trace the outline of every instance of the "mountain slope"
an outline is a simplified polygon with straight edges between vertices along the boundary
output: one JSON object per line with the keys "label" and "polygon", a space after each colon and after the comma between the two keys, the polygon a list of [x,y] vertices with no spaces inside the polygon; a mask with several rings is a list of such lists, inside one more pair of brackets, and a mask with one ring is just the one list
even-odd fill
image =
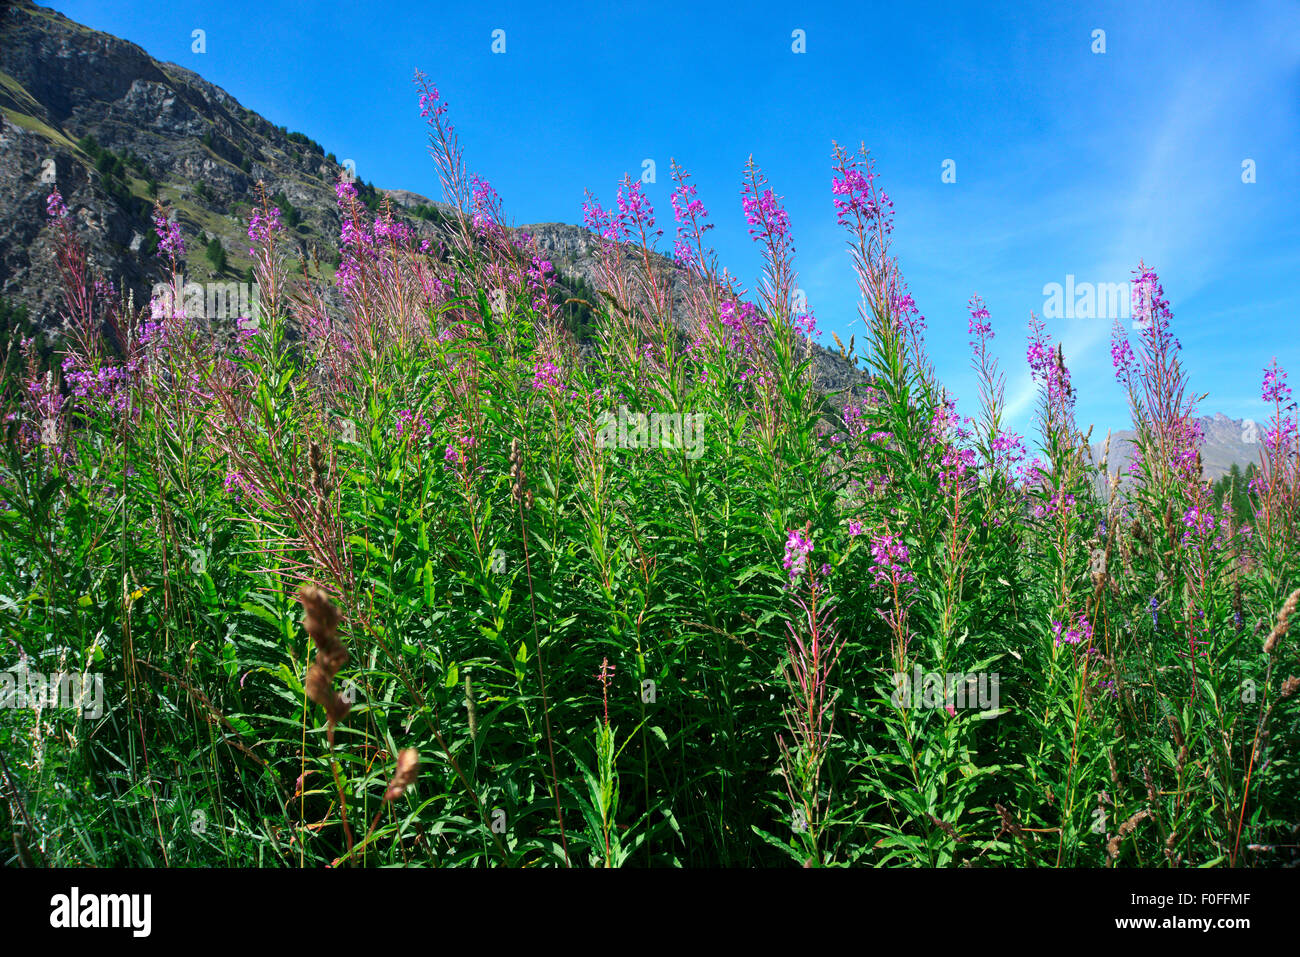
{"label": "mountain slope", "polygon": [[339,225],[331,188],[340,168],[306,137],[277,128],[195,73],[177,65],[157,62],[136,45],[81,26],[53,12],[22,1],[11,8],[0,26],[0,107],[4,121],[0,143],[0,295],[25,302],[36,317],[47,316],[56,299],[50,236],[43,235],[44,201],[54,181],[76,215],[94,265],[129,288],[144,292],[157,271],[148,253],[154,240],[149,216],[155,194],[175,209],[188,239],[187,274],[200,281],[211,275],[195,237],[202,232],[219,239],[229,258],[228,274],[241,275],[247,264],[242,222],[260,179],[271,194],[282,193],[302,219],[294,234],[303,253],[332,250]]}
{"label": "mountain slope", "polygon": [[[184,66],[156,61],[135,44],[83,26],[27,0],[17,0],[0,23],[0,260],[0,297],[27,306],[34,320],[48,328],[57,320],[59,296],[50,231],[44,227],[46,198],[55,182],[76,218],[93,266],[144,302],[152,285],[162,278],[150,216],[155,196],[175,210],[187,240],[186,275],[191,281],[246,279],[248,267],[246,225],[259,180],[281,208],[301,259],[318,261],[325,276],[333,275],[340,224],[333,187],[343,167],[306,135],[278,128]],[[597,243],[587,230],[566,223],[523,227],[556,266],[561,294],[581,293],[594,283]],[[386,194],[396,212],[424,238],[437,238],[447,207],[407,190],[382,191],[358,180],[358,195],[376,212]],[[838,355],[817,346],[814,352],[814,378],[825,391],[836,390],[866,381],[864,376]],[[218,242],[225,254],[225,270],[215,270],[205,255],[204,239]],[[660,260],[666,272],[676,269],[668,259]]]}

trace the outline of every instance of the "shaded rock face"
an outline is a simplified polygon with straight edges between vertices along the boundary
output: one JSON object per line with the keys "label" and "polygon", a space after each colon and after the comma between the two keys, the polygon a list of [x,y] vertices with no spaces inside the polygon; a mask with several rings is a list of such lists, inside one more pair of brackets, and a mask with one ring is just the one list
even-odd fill
{"label": "shaded rock face", "polygon": [[[1203,430],[1202,457],[1202,474],[1205,479],[1214,481],[1226,475],[1234,463],[1243,469],[1250,463],[1259,463],[1263,439],[1268,426],[1248,420],[1233,419],[1221,414],[1196,418]],[[1122,477],[1127,475],[1127,470],[1133,459],[1133,447],[1136,434],[1132,429],[1112,432],[1107,466],[1110,473],[1120,469]],[[1093,445],[1093,459],[1099,461],[1105,445],[1104,441]]]}
{"label": "shaded rock face", "polygon": [[[339,223],[332,186],[341,168],[303,136],[300,143],[188,69],[156,61],[135,44],[87,28],[23,0],[10,6],[0,23],[0,106],[5,124],[0,132],[0,296],[27,305],[32,315],[48,326],[56,320],[58,305],[50,232],[45,226],[45,198],[56,184],[76,218],[93,266],[141,298],[162,274],[156,259],[140,253],[152,233],[150,180],[158,182],[158,195],[174,207],[188,240],[187,272],[208,279],[195,237],[199,232],[218,239],[232,260],[231,275],[247,264],[245,222],[260,179],[270,195],[281,191],[300,211],[302,222],[294,237],[302,252],[333,249]],[[127,163],[116,176],[97,167],[96,157],[78,144],[88,135],[103,149]]]}
{"label": "shaded rock face", "polygon": [[[135,44],[88,28],[26,0],[16,0],[0,19],[0,297],[27,305],[30,315],[48,329],[58,325],[61,301],[51,229],[46,225],[45,200],[56,185],[73,215],[93,267],[144,304],[153,285],[164,278],[162,265],[152,254],[152,208],[155,194],[173,209],[186,237],[186,277],[197,281],[237,279],[249,266],[246,223],[260,180],[269,196],[281,193],[298,214],[289,236],[300,257],[334,261],[340,224],[334,187],[343,168],[307,137],[278,128],[187,68],[155,60]],[[519,227],[534,238],[539,255],[555,263],[562,295],[580,285],[598,286],[599,240],[584,228],[559,222]],[[450,215],[452,208],[409,190],[381,191],[421,238],[447,239],[438,221],[407,214],[423,206]],[[865,384],[865,376],[835,353],[813,345],[814,377],[824,392]],[[220,243],[229,260],[225,273],[217,274],[205,259],[200,234]],[[684,302],[684,277],[670,259],[656,256],[656,268],[675,278],[677,304]],[[690,325],[677,309],[675,319],[686,335]]]}

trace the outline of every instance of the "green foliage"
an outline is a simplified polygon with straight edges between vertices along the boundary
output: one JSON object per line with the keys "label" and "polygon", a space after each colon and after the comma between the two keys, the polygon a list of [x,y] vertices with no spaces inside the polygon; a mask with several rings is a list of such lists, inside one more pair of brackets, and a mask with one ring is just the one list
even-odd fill
{"label": "green foliage", "polygon": [[1222,501],[1226,498],[1238,525],[1249,525],[1253,519],[1256,509],[1256,503],[1250,490],[1251,483],[1257,477],[1258,469],[1255,463],[1251,461],[1243,472],[1238,464],[1232,463],[1228,474],[1215,481],[1212,486],[1212,496],[1217,501]]}
{"label": "green foliage", "polygon": [[[131,215],[142,218],[148,215],[148,203],[133,194],[128,179],[130,169],[144,176],[148,176],[147,167],[139,157],[129,153],[125,158],[99,145],[93,135],[87,134],[78,141],[78,148],[90,158],[95,169],[101,174],[100,187]],[[151,194],[156,195],[156,181],[149,179]]]}
{"label": "green foliage", "polygon": [[281,212],[281,221],[291,229],[296,228],[302,221],[301,211],[292,204],[283,191],[277,191],[271,198],[272,205],[278,207]]}
{"label": "green foliage", "polygon": [[289,132],[282,126],[278,129],[290,142],[307,147],[310,151],[322,156],[324,156],[324,151],[320,144],[303,134],[298,132]]}
{"label": "green foliage", "polygon": [[[88,673],[103,680],[104,710],[0,708],[0,746],[28,807],[39,809],[41,862],[54,866],[566,866],[1191,866],[1279,864],[1296,839],[1300,702],[1286,678],[1300,672],[1294,635],[1265,644],[1279,607],[1296,584],[1297,493],[1285,468],[1260,475],[1273,494],[1244,500],[1256,531],[1196,530],[1192,504],[1242,487],[1250,471],[1212,489],[1162,470],[1154,412],[1139,416],[1146,473],[1105,495],[1063,393],[1043,393],[1035,470],[1009,464],[995,369],[976,367],[987,402],[973,421],[961,423],[892,296],[868,304],[860,396],[825,397],[814,387],[812,349],[791,320],[788,263],[773,260],[745,337],[743,310],[701,293],[686,340],[648,293],[666,278],[651,261],[549,290],[501,283],[521,261],[507,244],[463,243],[441,260],[393,242],[355,267],[344,315],[321,313],[311,278],[290,277],[283,238],[259,250],[260,311],[255,329],[190,313],[141,338],[128,365],[91,334],[50,372],[15,366],[2,393],[8,426],[0,453],[0,630],[7,662],[22,652],[34,672]],[[677,443],[654,442],[636,415],[700,416]],[[997,680],[998,700],[949,696],[948,675]],[[304,613],[307,584],[332,595],[338,629]],[[149,327],[97,300],[91,329]],[[419,778],[390,787],[407,748],[420,753]],[[884,281],[858,249],[864,289]],[[24,317],[6,305],[0,319],[15,330]]]}
{"label": "green foliage", "polygon": [[589,342],[595,338],[598,320],[596,304],[600,302],[600,297],[596,290],[579,275],[572,273],[565,276],[563,282],[569,289],[569,295],[560,307],[566,329],[578,342]]}
{"label": "green foliage", "polygon": [[417,204],[406,211],[416,218],[440,223],[445,221],[445,217],[435,206],[428,204]]}
{"label": "green foliage", "polygon": [[379,212],[382,201],[382,196],[376,188],[371,184],[366,183],[363,179],[358,178],[354,185],[357,191],[358,199],[373,213]]}
{"label": "green foliage", "polygon": [[214,237],[206,244],[205,255],[214,272],[219,275],[224,273],[227,268],[227,255],[219,238]]}

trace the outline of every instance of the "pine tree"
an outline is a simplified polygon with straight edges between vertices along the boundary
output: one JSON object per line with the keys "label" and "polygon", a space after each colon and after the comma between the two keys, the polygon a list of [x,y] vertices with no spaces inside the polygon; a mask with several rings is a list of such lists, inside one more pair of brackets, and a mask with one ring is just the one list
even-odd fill
{"label": "pine tree", "polygon": [[208,243],[206,247],[206,257],[213,268],[215,273],[222,274],[226,271],[227,265],[227,256],[219,238],[213,237]]}

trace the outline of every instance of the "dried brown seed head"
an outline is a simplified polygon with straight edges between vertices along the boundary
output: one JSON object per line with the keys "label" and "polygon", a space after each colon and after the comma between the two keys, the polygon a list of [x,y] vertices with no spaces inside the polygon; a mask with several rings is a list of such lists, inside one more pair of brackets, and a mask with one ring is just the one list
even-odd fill
{"label": "dried brown seed head", "polygon": [[306,610],[303,626],[318,648],[318,662],[327,670],[330,680],[349,659],[348,653],[338,638],[338,626],[341,620],[341,613],[326,593],[314,586],[308,585],[299,590],[298,600]]}
{"label": "dried brown seed head", "polygon": [[1263,652],[1271,655],[1280,640],[1287,632],[1289,628],[1289,621],[1300,603],[1300,587],[1290,594],[1279,613],[1276,622],[1264,644]]}
{"label": "dried brown seed head", "polygon": [[333,688],[333,681],[338,672],[349,659],[348,653],[338,638],[338,626],[341,619],[340,611],[323,591],[309,584],[300,590],[298,598],[305,608],[304,627],[316,645],[317,653],[315,662],[309,667],[305,682],[305,689],[310,699],[325,708],[332,727],[346,716],[351,706]]}
{"label": "dried brown seed head", "polygon": [[384,796],[384,801],[390,801],[399,798],[418,776],[419,754],[415,748],[409,748],[401,751],[398,756],[395,775],[390,781]]}

